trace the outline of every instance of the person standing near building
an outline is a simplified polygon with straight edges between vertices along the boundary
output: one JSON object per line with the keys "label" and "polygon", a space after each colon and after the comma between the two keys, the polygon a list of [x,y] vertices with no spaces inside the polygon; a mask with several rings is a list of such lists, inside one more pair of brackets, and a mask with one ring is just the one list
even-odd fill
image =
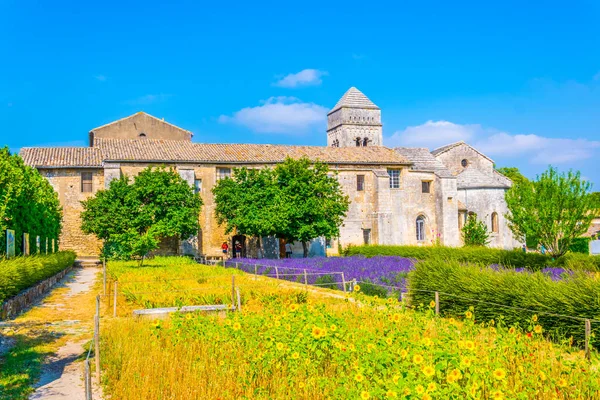
{"label": "person standing near building", "polygon": [[286,258],[292,258],[292,256],[293,252],[291,243],[287,242],[286,242],[285,246],[286,254]]}
{"label": "person standing near building", "polygon": [[241,256],[242,250],[242,246],[240,242],[238,240],[235,244],[235,248],[236,258],[240,258]]}
{"label": "person standing near building", "polygon": [[229,247],[227,243],[228,242],[223,242],[222,247],[221,245],[222,252],[224,257],[227,257]]}

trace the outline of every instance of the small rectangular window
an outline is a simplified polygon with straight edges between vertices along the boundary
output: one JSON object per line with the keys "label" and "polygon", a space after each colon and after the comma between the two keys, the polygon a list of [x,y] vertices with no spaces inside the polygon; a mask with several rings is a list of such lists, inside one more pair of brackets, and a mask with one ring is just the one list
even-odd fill
{"label": "small rectangular window", "polygon": [[392,189],[396,189],[400,188],[400,170],[396,169],[388,169],[388,174],[390,178],[390,188]]}
{"label": "small rectangular window", "polygon": [[231,168],[217,168],[217,180],[218,180],[226,178],[231,177]]}
{"label": "small rectangular window", "polygon": [[202,189],[202,180],[200,179],[196,179],[194,182],[194,190],[196,194],[197,194],[201,193]]}
{"label": "small rectangular window", "polygon": [[357,175],[357,191],[364,191],[364,180],[365,176],[363,175]]}
{"label": "small rectangular window", "polygon": [[430,193],[431,187],[431,182],[429,181],[422,181],[422,193]]}
{"label": "small rectangular window", "polygon": [[89,193],[93,191],[92,184],[92,173],[90,172],[82,172],[81,175],[81,192],[85,193]]}
{"label": "small rectangular window", "polygon": [[371,229],[363,229],[363,237],[364,243],[365,245],[369,245],[371,242]]}

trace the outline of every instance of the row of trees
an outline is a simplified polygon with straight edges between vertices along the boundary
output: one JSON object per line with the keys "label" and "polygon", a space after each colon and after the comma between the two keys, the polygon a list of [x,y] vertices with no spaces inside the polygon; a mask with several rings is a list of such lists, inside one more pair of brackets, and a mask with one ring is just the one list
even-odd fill
{"label": "row of trees", "polygon": [[258,237],[275,236],[290,242],[302,242],[304,257],[308,257],[308,241],[318,237],[339,237],[339,230],[349,206],[349,199],[343,192],[337,179],[329,174],[328,166],[320,162],[312,162],[306,158],[296,159],[288,158],[273,168],[249,169],[245,167],[234,170],[232,177],[220,180],[212,190],[216,204],[215,211],[217,221],[225,227],[227,233],[235,232],[241,234]]}
{"label": "row of trees", "polygon": [[29,249],[36,249],[36,236],[41,236],[43,248],[45,244],[45,238],[58,240],[61,230],[62,211],[57,194],[49,182],[34,168],[25,165],[20,156],[13,154],[5,147],[0,150],[0,255],[6,251],[6,229],[15,230],[16,254],[22,254],[23,244],[23,233],[29,233]]}

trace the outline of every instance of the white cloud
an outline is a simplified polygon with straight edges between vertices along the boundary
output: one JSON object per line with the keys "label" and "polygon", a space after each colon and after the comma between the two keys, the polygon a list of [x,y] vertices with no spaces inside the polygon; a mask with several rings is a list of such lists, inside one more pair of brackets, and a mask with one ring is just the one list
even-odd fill
{"label": "white cloud", "polygon": [[125,101],[124,103],[128,105],[148,105],[167,100],[172,95],[168,94],[150,94],[142,96],[137,98]]}
{"label": "white cloud", "polygon": [[315,69],[306,69],[294,74],[289,74],[279,80],[272,85],[287,88],[293,88],[305,86],[316,86],[321,84],[323,76],[327,75],[327,72]]}
{"label": "white cloud", "polygon": [[308,103],[302,102],[298,99],[293,97],[279,96],[281,97],[272,97],[265,101],[260,106],[244,108],[236,112],[231,116],[220,115],[219,122],[224,123],[233,123],[245,126],[256,132],[265,133],[278,133],[295,134],[305,132],[316,126],[320,126],[324,125],[326,120],[327,108],[313,103]]}
{"label": "white cloud", "polygon": [[99,74],[101,75],[95,75],[94,78],[99,81],[103,82],[107,80],[107,77],[103,75]]}
{"label": "white cloud", "polygon": [[421,125],[408,127],[402,131],[395,132],[391,137],[387,139],[387,145],[394,147],[398,146],[415,147],[415,146],[433,148],[439,147],[446,144],[463,140],[466,141],[470,140],[481,127],[478,125],[461,125],[446,121],[432,121],[430,120]]}
{"label": "white cloud", "polygon": [[457,124],[447,121],[428,121],[422,125],[410,127],[395,133],[385,141],[388,146],[420,146],[432,149],[447,144],[462,140],[467,142],[490,157],[515,158],[523,158],[534,164],[560,164],[592,158],[600,147],[600,141],[582,139],[552,138],[531,134],[512,134],[483,127],[477,124],[465,125]]}

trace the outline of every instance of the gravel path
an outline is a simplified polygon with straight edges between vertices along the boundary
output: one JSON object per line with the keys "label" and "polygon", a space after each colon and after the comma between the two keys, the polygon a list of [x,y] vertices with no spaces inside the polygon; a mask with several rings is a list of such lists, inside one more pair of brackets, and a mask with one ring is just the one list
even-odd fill
{"label": "gravel path", "polygon": [[[50,400],[59,399],[85,399],[85,392],[83,378],[83,364],[82,360],[87,349],[83,347],[91,338],[91,323],[86,320],[91,320],[94,313],[93,304],[93,296],[92,289],[100,270],[96,268],[76,268],[52,291],[57,293],[45,299],[29,312],[41,311],[45,311],[44,315],[55,315],[54,321],[45,320],[40,322],[52,327],[65,335],[66,343],[59,348],[57,352],[44,361],[41,377],[35,386],[35,391],[29,399],[46,399]],[[95,387],[94,400],[101,399],[101,393]]]}

